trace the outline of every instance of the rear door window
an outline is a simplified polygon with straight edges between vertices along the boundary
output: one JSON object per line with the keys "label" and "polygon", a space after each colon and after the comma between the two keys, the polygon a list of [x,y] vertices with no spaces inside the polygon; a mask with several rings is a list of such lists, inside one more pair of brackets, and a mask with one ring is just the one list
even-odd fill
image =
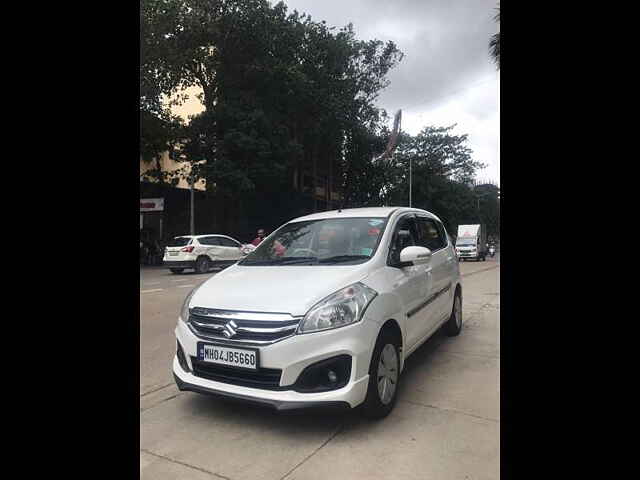
{"label": "rear door window", "polygon": [[203,237],[198,239],[198,241],[201,245],[212,246],[220,246],[219,238],[217,237],[210,236],[208,237]]}
{"label": "rear door window", "polygon": [[177,237],[170,241],[168,246],[171,247],[181,247],[189,245],[191,243],[192,239],[188,237]]}
{"label": "rear door window", "polygon": [[221,246],[226,247],[230,247],[239,248],[240,246],[239,244],[232,240],[228,238],[224,237],[218,237],[217,239],[220,243]]}

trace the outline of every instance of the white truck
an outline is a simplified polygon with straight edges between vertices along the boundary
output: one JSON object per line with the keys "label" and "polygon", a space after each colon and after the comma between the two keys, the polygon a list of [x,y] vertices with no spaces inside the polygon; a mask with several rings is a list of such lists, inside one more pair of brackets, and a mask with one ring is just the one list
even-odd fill
{"label": "white truck", "polygon": [[459,259],[462,260],[473,258],[477,261],[485,261],[487,253],[487,242],[485,225],[478,224],[474,225],[458,225],[458,234],[456,240],[456,251]]}

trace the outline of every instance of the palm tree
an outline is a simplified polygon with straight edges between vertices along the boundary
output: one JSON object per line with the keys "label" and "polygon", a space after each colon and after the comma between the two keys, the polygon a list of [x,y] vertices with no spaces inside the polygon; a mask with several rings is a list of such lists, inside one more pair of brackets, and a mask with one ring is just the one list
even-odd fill
{"label": "palm tree", "polygon": [[[499,32],[492,36],[489,45],[490,53],[494,61],[497,65],[498,71],[500,68],[500,32]],[[500,8],[499,3],[497,10],[498,12],[494,18],[495,21],[500,22]]]}

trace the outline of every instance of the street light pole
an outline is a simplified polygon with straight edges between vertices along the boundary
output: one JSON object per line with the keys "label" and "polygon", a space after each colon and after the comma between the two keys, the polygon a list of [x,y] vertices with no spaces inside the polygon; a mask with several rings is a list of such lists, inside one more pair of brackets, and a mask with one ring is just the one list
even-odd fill
{"label": "street light pole", "polygon": [[194,210],[194,188],[193,179],[191,179],[190,186],[190,233],[191,235],[195,235],[195,231]]}
{"label": "street light pole", "polygon": [[409,206],[411,209],[412,205],[412,159],[410,156],[410,160],[409,177]]}

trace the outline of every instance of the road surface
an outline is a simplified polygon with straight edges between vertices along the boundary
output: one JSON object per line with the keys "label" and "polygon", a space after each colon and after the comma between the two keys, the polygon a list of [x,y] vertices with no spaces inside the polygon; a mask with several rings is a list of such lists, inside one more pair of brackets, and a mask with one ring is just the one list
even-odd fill
{"label": "road surface", "polygon": [[499,376],[500,347],[499,328],[499,255],[484,262],[462,262],[460,266],[463,276],[463,330],[459,336],[450,338],[438,333],[410,356],[402,376],[395,410],[385,419],[375,422],[364,419],[357,413],[280,415],[265,409],[230,403],[189,392],[179,392],[174,384],[170,368],[175,349],[174,329],[182,302],[190,291],[215,273],[173,275],[168,270],[156,268],[141,269],[140,305],[141,321],[140,358],[140,470],[142,479],[223,479],[238,480],[261,479],[426,479],[499,479],[499,433],[500,429]]}

